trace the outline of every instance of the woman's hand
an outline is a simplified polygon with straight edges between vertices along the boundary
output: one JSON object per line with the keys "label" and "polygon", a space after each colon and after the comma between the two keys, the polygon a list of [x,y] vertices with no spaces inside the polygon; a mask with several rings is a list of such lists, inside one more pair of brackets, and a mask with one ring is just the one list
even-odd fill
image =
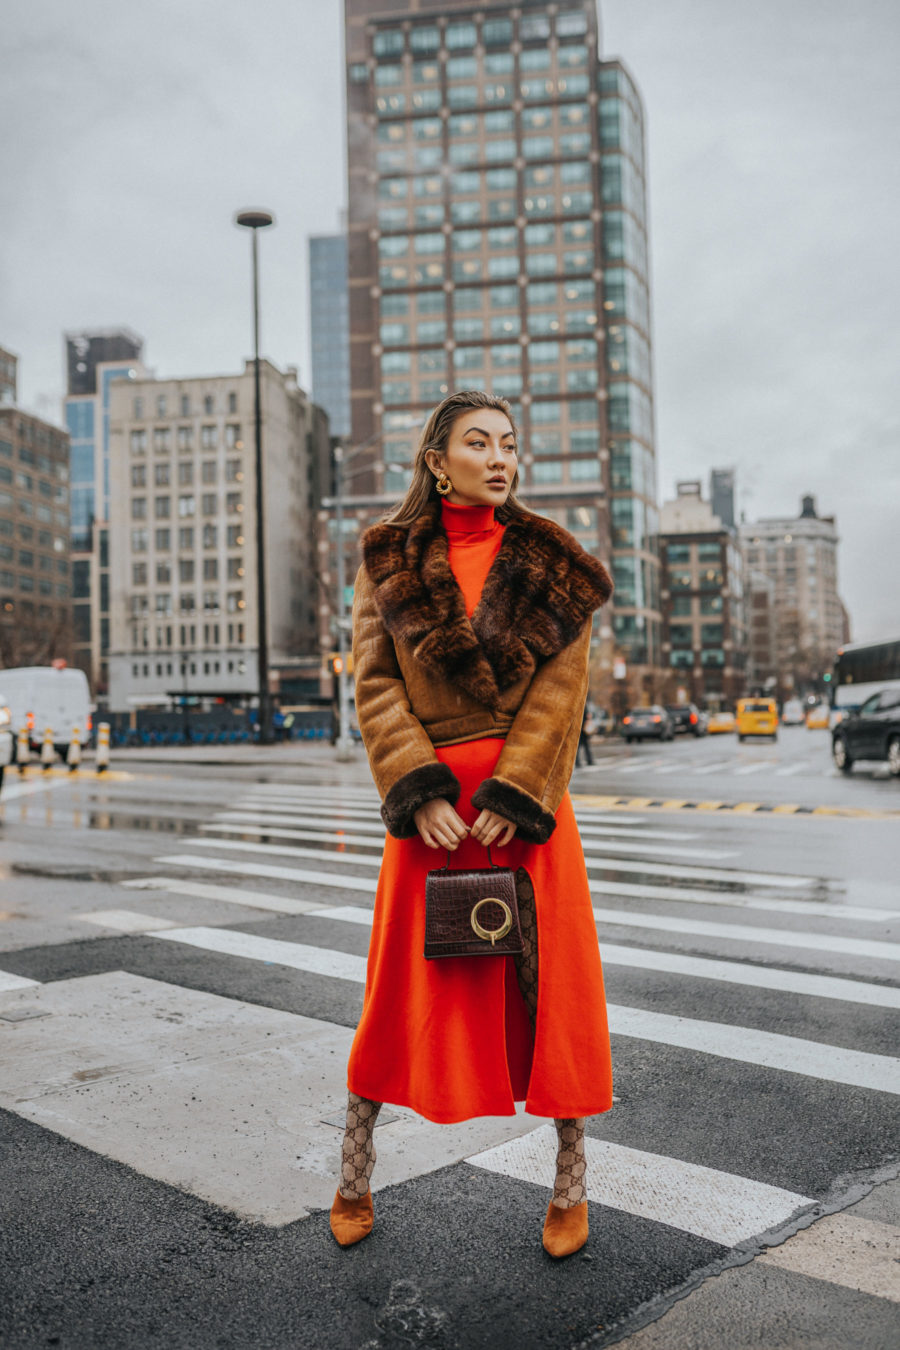
{"label": "woman's hand", "polygon": [[458,845],[469,833],[469,829],[451,804],[445,798],[434,798],[423,805],[414,814],[413,819],[423,841],[431,848],[444,848],[454,851]]}
{"label": "woman's hand", "polygon": [[[516,825],[497,813],[487,810],[482,810],[471,830],[471,837],[486,846],[496,842],[500,848],[509,843],[516,831]],[[503,837],[498,839],[502,832]]]}

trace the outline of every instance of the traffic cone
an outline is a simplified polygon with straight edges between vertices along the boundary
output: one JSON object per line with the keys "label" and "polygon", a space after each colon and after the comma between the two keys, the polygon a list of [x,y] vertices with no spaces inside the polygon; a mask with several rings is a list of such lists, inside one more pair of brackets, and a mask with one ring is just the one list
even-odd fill
{"label": "traffic cone", "polygon": [[41,759],[42,769],[45,773],[51,769],[55,761],[55,751],[53,739],[53,729],[46,726],[44,734],[41,752]]}
{"label": "traffic cone", "polygon": [[96,761],[96,772],[101,773],[108,769],[110,756],[109,742],[110,738],[110,723],[102,722],[98,725],[97,738]]}
{"label": "traffic cone", "polygon": [[73,729],[68,749],[67,762],[71,773],[76,771],[80,765],[81,759],[80,734],[80,729],[76,726]]}
{"label": "traffic cone", "polygon": [[30,758],[30,749],[29,732],[27,727],[24,726],[19,729],[17,740],[17,762],[20,774],[25,774]]}

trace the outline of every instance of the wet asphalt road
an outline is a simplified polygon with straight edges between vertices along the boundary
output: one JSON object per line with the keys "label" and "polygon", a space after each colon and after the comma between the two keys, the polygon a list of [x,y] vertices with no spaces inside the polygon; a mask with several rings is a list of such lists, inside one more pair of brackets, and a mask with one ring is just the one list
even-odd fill
{"label": "wet asphalt road", "polygon": [[[438,1157],[411,1115],[398,1110],[378,1128],[374,1234],[356,1248],[340,1250],[329,1235],[326,1194],[336,1182],[344,1050],[363,1006],[358,962],[364,961],[380,837],[365,765],[335,766],[326,748],[289,748],[205,764],[196,757],[117,760],[110,778],[7,778],[0,800],[0,1340],[5,1346],[128,1347],[570,1347],[638,1340],[688,1314],[674,1301],[692,1287],[722,1305],[673,1330],[670,1344],[839,1345],[851,1325],[856,1344],[878,1350],[896,1342],[898,1304],[882,1293],[760,1263],[761,1233],[785,1253],[812,1218],[878,1202],[882,1225],[900,1221],[891,1181],[900,1161],[897,1010],[882,1001],[897,987],[899,785],[870,765],[844,780],[829,767],[826,736],[796,728],[771,747],[718,738],[657,747],[596,744],[596,767],[576,772],[572,785],[589,864],[614,1027],[615,1109],[587,1123],[597,1148],[587,1248],[555,1264],[539,1245],[552,1172],[482,1154],[507,1140],[513,1153],[545,1122],[533,1117],[480,1122]],[[236,1044],[228,1020],[235,1008],[263,1018],[276,1052]],[[307,1114],[291,1115],[304,1073],[324,1083]],[[753,1341],[728,1332],[730,1312],[746,1321],[749,1306],[760,1318]],[[680,809],[597,805],[598,801],[684,801]],[[638,1183],[642,1159],[657,1160],[650,1190]],[[802,815],[727,808],[803,806]],[[807,814],[822,806],[866,813],[853,817]],[[265,1192],[268,1212],[249,1213]]]}

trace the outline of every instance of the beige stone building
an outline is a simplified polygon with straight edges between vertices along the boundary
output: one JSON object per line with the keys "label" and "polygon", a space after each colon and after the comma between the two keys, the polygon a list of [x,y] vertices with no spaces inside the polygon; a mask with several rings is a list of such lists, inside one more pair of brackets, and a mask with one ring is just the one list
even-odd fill
{"label": "beige stone building", "polygon": [[834,516],[818,516],[814,496],[804,496],[798,517],[771,518],[741,525],[740,534],[749,569],[764,574],[773,583],[776,621],[775,654],[779,687],[785,692],[802,686],[815,687],[820,676],[831,667],[845,630],[844,611],[838,591],[837,562],[838,533]]}
{"label": "beige stone building", "polygon": [[[139,706],[166,705],[184,697],[245,703],[257,692],[257,613],[256,518],[253,362],[247,362],[241,375],[176,380],[130,379],[113,382],[110,397],[110,707],[115,713]],[[316,502],[321,491],[318,466],[327,462],[327,419],[298,386],[294,369],[283,372],[265,360],[261,363],[264,475],[264,528],[270,688],[276,694],[306,676],[317,689],[319,666],[314,536]]]}

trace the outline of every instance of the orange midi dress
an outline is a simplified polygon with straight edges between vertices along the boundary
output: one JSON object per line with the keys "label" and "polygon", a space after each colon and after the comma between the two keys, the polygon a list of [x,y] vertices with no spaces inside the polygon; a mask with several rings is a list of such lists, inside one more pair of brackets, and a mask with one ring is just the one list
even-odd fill
{"label": "orange midi dress", "polygon": [[[446,863],[446,852],[430,849],[418,836],[402,840],[387,836],[377,888],[362,1013],[348,1059],[348,1090],[371,1100],[409,1107],[432,1122],[450,1123],[484,1115],[514,1115],[517,1102],[530,1114],[551,1118],[590,1116],[608,1110],[613,1105],[610,1048],[600,953],[581,841],[568,791],[556,812],[556,827],[546,844],[531,844],[514,837],[506,847],[491,847],[495,864],[527,869],[534,887],[538,938],[538,1001],[535,1034],[519,987],[512,955],[424,959],[425,873]],[[449,559],[471,617],[502,538],[504,526],[494,521],[492,507],[458,507],[442,502],[442,515],[449,542]],[[449,766],[462,786],[456,810],[469,827],[479,814],[470,797],[492,773],[504,740],[492,737],[436,748],[437,759]],[[450,856],[453,868],[488,866],[485,847],[467,837]]]}

